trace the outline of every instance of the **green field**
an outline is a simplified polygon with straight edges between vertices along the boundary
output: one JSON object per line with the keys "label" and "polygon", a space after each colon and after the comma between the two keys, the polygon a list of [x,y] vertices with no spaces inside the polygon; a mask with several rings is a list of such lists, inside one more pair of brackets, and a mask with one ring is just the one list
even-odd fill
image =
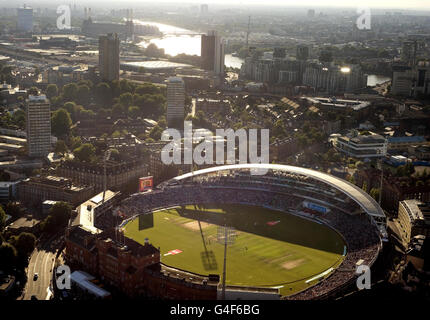
{"label": "green field", "polygon": [[[148,216],[141,216],[128,223],[125,228],[125,235],[143,244],[146,237],[156,247],[160,247],[162,262],[167,265],[203,275],[214,274],[222,275],[224,247],[222,228],[217,226],[227,225],[234,228],[233,243],[228,245],[227,254],[227,272],[226,283],[232,285],[270,287],[280,287],[281,294],[289,295],[316,283],[317,279],[306,285],[306,280],[318,275],[332,267],[336,267],[343,261],[344,241],[339,234],[326,226],[289,214],[260,207],[241,205],[206,205],[190,205],[156,212]],[[177,254],[166,254],[175,249],[183,251]]]}

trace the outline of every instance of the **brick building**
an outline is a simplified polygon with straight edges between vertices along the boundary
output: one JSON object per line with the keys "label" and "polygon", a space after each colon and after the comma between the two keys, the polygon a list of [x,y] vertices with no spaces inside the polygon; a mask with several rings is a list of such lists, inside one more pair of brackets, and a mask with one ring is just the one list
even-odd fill
{"label": "brick building", "polygon": [[145,296],[172,299],[216,299],[219,277],[210,282],[208,277],[192,274],[164,266],[160,262],[160,251],[148,242],[143,245],[126,237],[112,229],[94,232],[83,226],[78,225],[70,228],[66,231],[66,246],[65,251],[66,263],[73,268],[80,268],[99,277],[101,281],[117,288],[129,297]]}
{"label": "brick building", "polygon": [[[397,216],[399,208],[399,202],[408,199],[416,199],[425,202],[430,202],[430,180],[423,180],[410,176],[400,177],[394,176],[384,172],[381,203],[381,207],[392,215]],[[380,188],[381,174],[381,170],[370,168],[363,170],[358,170],[355,175],[356,184],[361,187],[366,184],[366,191],[368,192],[373,188]]]}
{"label": "brick building", "polygon": [[18,186],[18,199],[22,202],[30,207],[40,207],[45,200],[62,201],[70,203],[73,207],[93,196],[95,191],[93,186],[83,184],[79,185],[75,184],[69,179],[57,176],[46,176],[44,177],[33,177],[23,181]]}
{"label": "brick building", "polygon": [[[108,189],[121,190],[131,183],[135,183],[137,189],[138,177],[146,176],[148,171],[147,166],[141,158],[137,160],[134,160],[121,162],[111,161],[106,161],[107,187]],[[66,161],[61,164],[57,171],[59,175],[66,177],[77,183],[89,185],[93,185],[96,193],[103,190],[104,180],[104,167],[102,163],[97,164],[73,161]]]}
{"label": "brick building", "polygon": [[114,120],[109,117],[105,118],[98,118],[96,126],[94,119],[87,117],[79,120],[73,127],[73,131],[74,129],[76,135],[81,136],[100,136],[104,134],[110,134],[113,132]]}
{"label": "brick building", "polygon": [[397,221],[399,222],[402,240],[409,245],[413,237],[420,235],[427,237],[430,237],[430,203],[423,203],[418,200],[412,199],[414,200],[405,200],[400,202],[399,207],[398,217]]}
{"label": "brick building", "polygon": [[293,155],[299,151],[299,145],[296,139],[292,137],[288,137],[288,138],[281,140],[277,140],[270,144],[270,161],[276,160],[279,161],[285,161],[288,157]]}
{"label": "brick building", "polygon": [[178,165],[174,164],[168,165],[164,164],[161,158],[161,149],[150,154],[149,159],[149,171],[152,176],[154,180],[154,184],[158,184],[162,182],[184,173],[190,172],[192,168],[191,165],[185,164]]}
{"label": "brick building", "polygon": [[216,99],[202,98],[198,98],[196,102],[196,112],[201,111],[205,112],[206,113],[212,113],[221,112],[221,113],[225,112],[229,110],[229,101],[226,99]]}

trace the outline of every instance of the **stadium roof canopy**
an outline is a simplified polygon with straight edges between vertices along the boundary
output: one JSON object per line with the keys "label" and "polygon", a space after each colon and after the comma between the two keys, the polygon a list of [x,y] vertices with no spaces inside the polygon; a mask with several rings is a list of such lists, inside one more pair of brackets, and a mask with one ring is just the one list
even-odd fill
{"label": "stadium roof canopy", "polygon": [[237,164],[235,165],[229,165],[212,167],[188,173],[171,179],[170,182],[184,180],[196,176],[203,175],[219,171],[242,169],[264,169],[284,171],[288,173],[303,175],[327,184],[343,193],[355,201],[366,213],[374,218],[376,223],[380,224],[381,223],[385,225],[385,221],[386,217],[382,209],[376,201],[371,196],[355,185],[337,177],[328,174],[313,170],[294,166],[271,164]]}
{"label": "stadium roof canopy", "polygon": [[91,282],[91,281],[95,279],[94,277],[87,273],[82,271],[74,271],[71,275],[70,277],[72,281],[76,283],[78,286],[92,294],[100,298],[104,298],[110,296],[110,293],[107,291]]}

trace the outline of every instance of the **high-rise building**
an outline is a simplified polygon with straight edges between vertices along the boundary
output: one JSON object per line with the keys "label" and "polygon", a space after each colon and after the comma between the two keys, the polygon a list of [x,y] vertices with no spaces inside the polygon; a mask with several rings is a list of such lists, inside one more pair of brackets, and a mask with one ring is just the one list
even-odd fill
{"label": "high-rise building", "polygon": [[17,9],[17,27],[18,31],[29,32],[33,31],[33,9],[24,5],[23,7]]}
{"label": "high-rise building", "polygon": [[273,53],[273,57],[279,59],[284,59],[286,56],[286,49],[283,47],[275,47]]}
{"label": "high-rise building", "polygon": [[179,77],[169,77],[167,85],[167,121],[169,126],[174,126],[178,124],[184,120],[185,93],[185,88],[184,81]]}
{"label": "high-rise building", "polygon": [[411,66],[415,65],[417,57],[418,47],[418,42],[416,41],[404,41],[402,45],[402,60],[406,63]]}
{"label": "high-rise building", "polygon": [[395,95],[409,96],[413,96],[415,97],[419,95],[428,96],[430,95],[430,61],[418,61],[415,65],[411,66],[403,65],[397,65],[393,66],[393,79],[392,84],[391,93]]}
{"label": "high-rise building", "polygon": [[353,92],[360,89],[366,88],[367,84],[367,75],[363,73],[362,69],[359,65],[339,66],[331,65],[333,66],[327,66],[321,63],[317,63],[315,64],[310,64],[307,66],[303,75],[303,84],[315,88],[318,92],[322,92],[332,94],[338,93]]}
{"label": "high-rise building", "polygon": [[307,13],[308,18],[314,18],[316,13],[315,10],[316,9],[309,9]]}
{"label": "high-rise building", "polygon": [[201,4],[200,9],[201,16],[202,15],[206,15],[208,12],[208,4]]}
{"label": "high-rise building", "polygon": [[110,33],[109,35],[99,37],[99,64],[100,76],[103,81],[111,81],[119,79],[120,65],[120,51],[119,47],[121,43],[117,34]]}
{"label": "high-rise building", "polygon": [[44,157],[51,151],[51,125],[50,104],[45,95],[35,96],[30,95],[27,101],[26,126],[27,133],[28,153],[29,157]]}
{"label": "high-rise building", "polygon": [[296,49],[296,56],[297,60],[305,61],[309,59],[310,51],[309,46],[305,45],[298,45]]}
{"label": "high-rise building", "polygon": [[202,35],[201,44],[201,50],[202,68],[206,70],[212,71],[218,75],[222,75],[224,72],[224,62],[225,58],[224,45],[223,39],[219,36],[215,30],[211,30],[213,31],[209,31],[207,35]]}

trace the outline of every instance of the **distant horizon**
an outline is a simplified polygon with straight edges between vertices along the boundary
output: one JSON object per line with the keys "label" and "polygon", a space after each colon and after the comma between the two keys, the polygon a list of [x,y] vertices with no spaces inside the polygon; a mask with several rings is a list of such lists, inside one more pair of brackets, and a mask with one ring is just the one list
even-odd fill
{"label": "distant horizon", "polygon": [[[295,0],[235,0],[231,1],[225,0],[157,0],[157,4],[168,5],[168,4],[185,6],[190,5],[195,5],[206,4],[216,6],[229,6],[236,7],[241,5],[254,6],[289,7],[308,9],[313,8],[332,8],[334,9],[368,7],[376,9],[417,10],[430,10],[430,0],[412,0],[408,1],[400,0],[379,0],[375,1],[367,0],[358,1],[354,0],[325,0],[321,1],[311,0],[302,0],[299,2]],[[68,0],[69,4],[81,6],[99,5],[103,4],[104,8],[110,6],[115,7],[124,7],[136,4],[136,7],[150,3],[156,5],[153,0],[126,0],[119,2],[112,0]],[[65,4],[60,0],[20,0],[14,5],[17,7],[21,6],[25,3],[29,6],[39,6],[46,5]],[[0,6],[13,7],[8,0],[0,0]]]}

